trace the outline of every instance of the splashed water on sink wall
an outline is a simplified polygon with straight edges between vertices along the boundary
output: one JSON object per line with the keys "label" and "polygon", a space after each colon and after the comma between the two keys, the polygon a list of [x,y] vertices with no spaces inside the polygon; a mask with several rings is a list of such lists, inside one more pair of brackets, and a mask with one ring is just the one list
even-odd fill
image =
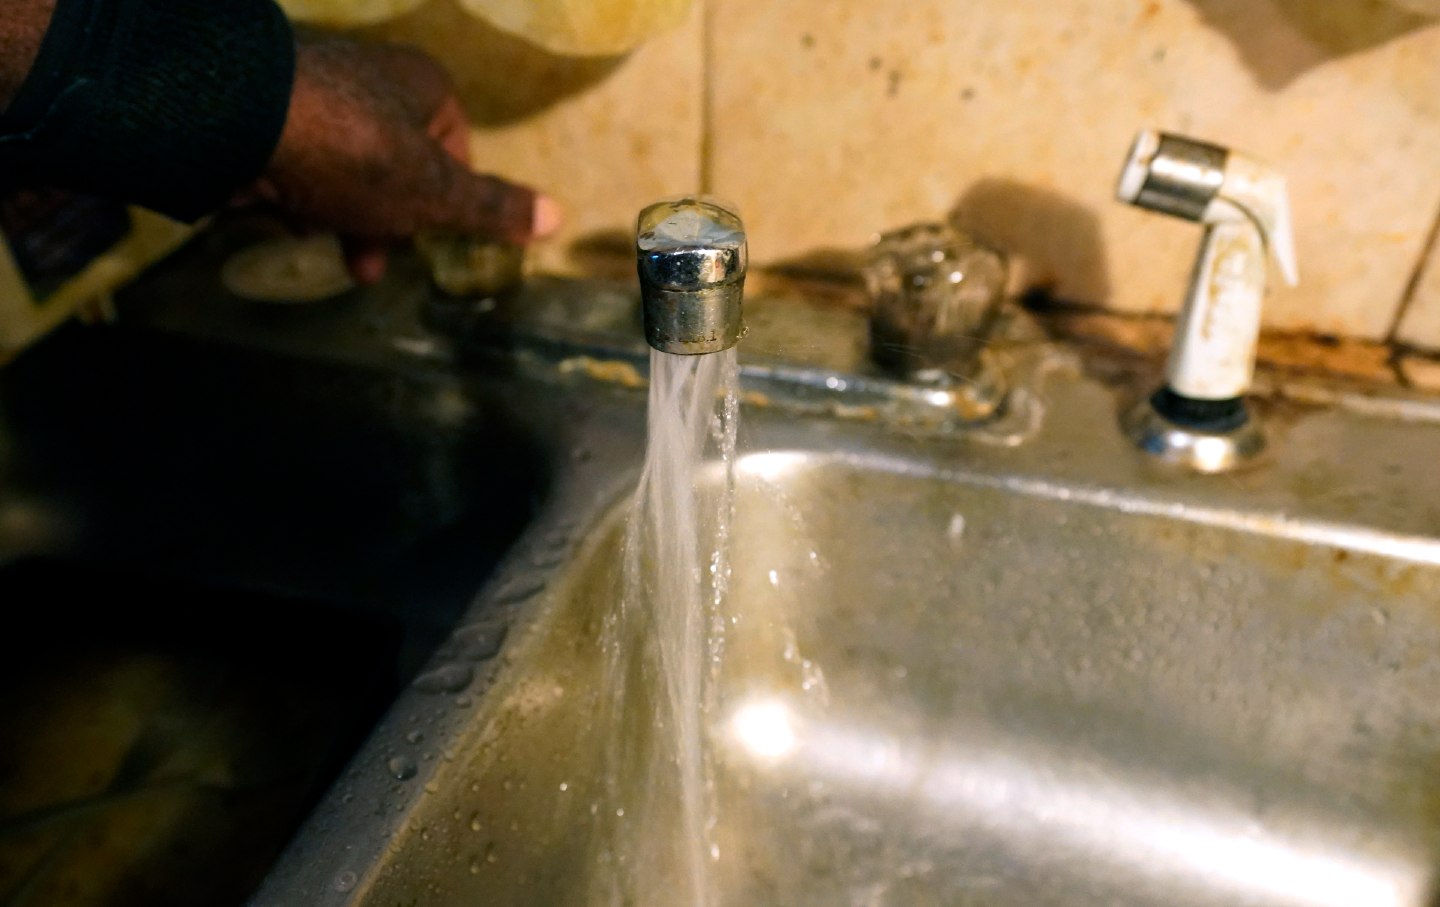
{"label": "splashed water on sink wall", "polygon": [[[713,771],[705,744],[703,715],[714,705],[724,640],[723,606],[730,574],[728,544],[734,497],[734,470],[739,409],[737,359],[734,351],[687,357],[652,351],[646,456],[626,527],[621,595],[604,622],[604,682],[609,696],[601,726],[607,727],[605,803],[599,811],[591,903],[616,905],[653,902],[657,891],[665,891],[664,902],[702,907],[711,903],[708,866],[719,854],[711,833],[716,822]],[[722,483],[701,482],[701,472],[717,457],[725,473]]]}

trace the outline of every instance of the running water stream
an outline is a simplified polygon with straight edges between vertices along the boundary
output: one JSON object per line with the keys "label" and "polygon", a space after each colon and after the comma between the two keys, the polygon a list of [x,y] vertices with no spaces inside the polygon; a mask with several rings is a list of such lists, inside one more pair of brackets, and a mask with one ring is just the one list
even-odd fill
{"label": "running water stream", "polygon": [[[614,906],[656,904],[708,907],[713,900],[708,876],[719,851],[712,835],[716,820],[713,767],[703,732],[705,714],[714,707],[723,643],[723,605],[729,579],[728,538],[734,503],[736,435],[739,411],[737,359],[734,350],[691,357],[652,351],[646,456],[627,524],[620,600],[605,622],[606,677],[616,718],[607,742],[607,805],[602,815],[591,903]],[[725,472],[721,482],[701,482],[702,477],[717,467]]]}

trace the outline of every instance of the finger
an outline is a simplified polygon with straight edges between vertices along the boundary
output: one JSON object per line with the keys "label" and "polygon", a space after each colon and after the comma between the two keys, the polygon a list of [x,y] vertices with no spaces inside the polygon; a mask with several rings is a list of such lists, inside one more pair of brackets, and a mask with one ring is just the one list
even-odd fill
{"label": "finger", "polygon": [[388,246],[385,242],[369,239],[352,238],[344,239],[345,256],[348,270],[359,285],[369,285],[379,282],[384,276],[388,262]]}
{"label": "finger", "polygon": [[516,243],[524,243],[554,233],[561,223],[561,210],[558,203],[528,187],[506,181],[495,176],[474,173],[450,159],[445,165],[448,170],[447,190],[437,201],[438,209],[432,213],[437,225],[463,232]]}

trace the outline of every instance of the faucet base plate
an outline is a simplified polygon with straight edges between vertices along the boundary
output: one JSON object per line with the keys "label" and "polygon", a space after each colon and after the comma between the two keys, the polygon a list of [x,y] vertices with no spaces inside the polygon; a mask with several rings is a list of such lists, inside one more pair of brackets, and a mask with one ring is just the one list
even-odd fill
{"label": "faucet base plate", "polygon": [[1233,427],[1222,430],[1207,430],[1177,422],[1158,410],[1151,399],[1147,398],[1124,417],[1123,426],[1128,436],[1145,452],[1159,459],[1196,472],[1211,474],[1231,471],[1257,458],[1265,449],[1266,439],[1258,423],[1246,410],[1245,418]]}

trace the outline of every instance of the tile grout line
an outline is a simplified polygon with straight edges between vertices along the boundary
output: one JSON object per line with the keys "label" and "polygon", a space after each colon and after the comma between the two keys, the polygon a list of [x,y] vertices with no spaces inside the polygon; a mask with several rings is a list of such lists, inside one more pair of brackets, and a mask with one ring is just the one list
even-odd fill
{"label": "tile grout line", "polygon": [[700,126],[698,156],[698,168],[699,190],[703,195],[713,193],[714,101],[714,85],[713,0],[699,0],[701,7],[701,41]]}
{"label": "tile grout line", "polygon": [[1437,209],[1427,233],[1425,243],[1405,287],[1394,317],[1385,337],[1385,342],[1393,346],[1401,343],[1399,335],[1403,322],[1413,305],[1420,282],[1426,271],[1427,267],[1436,256],[1435,246],[1440,239],[1440,208]]}

